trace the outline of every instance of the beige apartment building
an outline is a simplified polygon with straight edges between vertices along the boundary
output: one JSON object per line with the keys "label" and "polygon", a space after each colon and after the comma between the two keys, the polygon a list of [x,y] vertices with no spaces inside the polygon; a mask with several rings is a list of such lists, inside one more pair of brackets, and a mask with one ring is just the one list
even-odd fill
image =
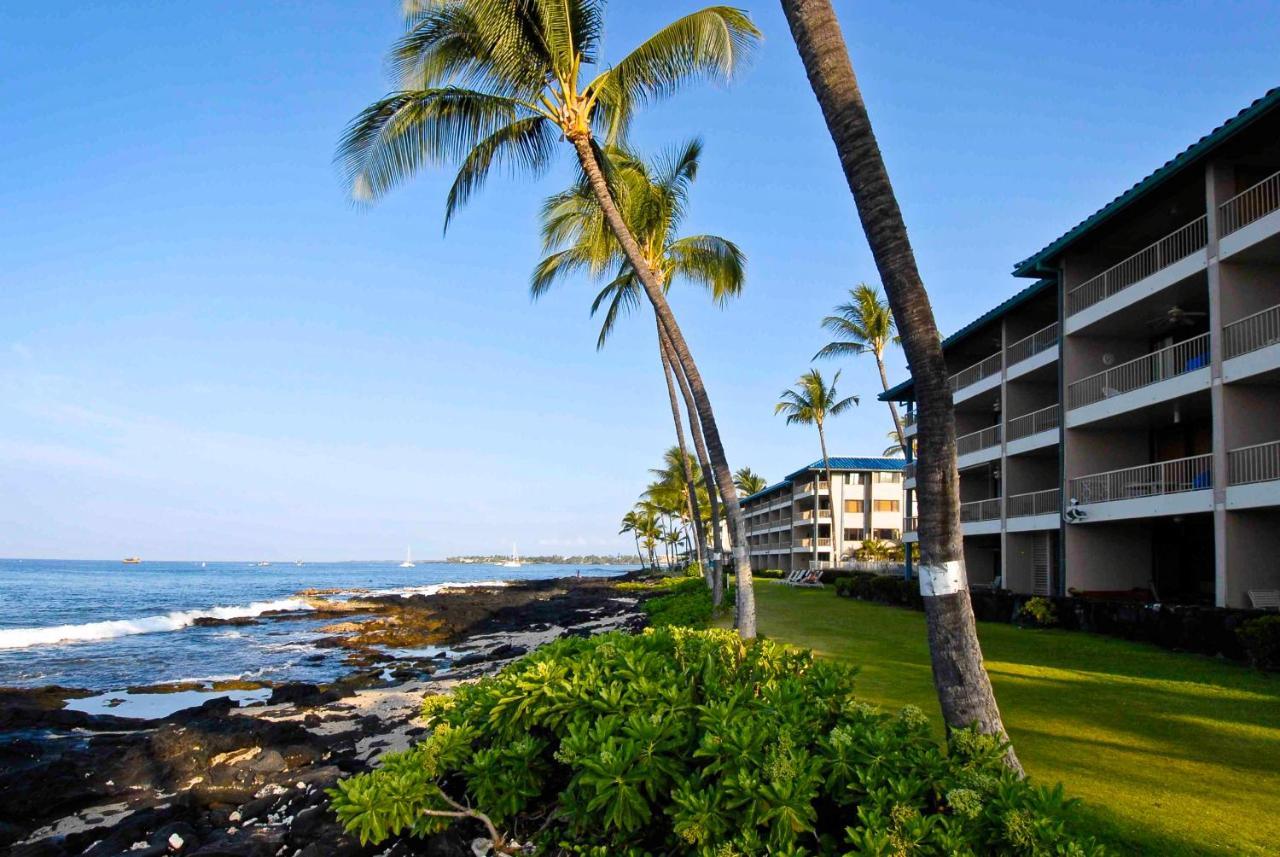
{"label": "beige apartment building", "polygon": [[[955,400],[965,552],[970,581],[1033,594],[1116,593],[1166,602],[1250,607],[1249,590],[1280,590],[1280,89],[1274,89],[1042,250],[1015,266],[1015,275],[1037,281],[943,341]],[[914,475],[907,464],[905,540],[915,540]],[[908,380],[881,397],[906,403],[911,423],[912,387]]]}
{"label": "beige apartment building", "polygon": [[[742,500],[752,570],[777,569],[788,571],[811,568],[832,568],[836,556],[846,559],[868,539],[900,541],[902,536],[904,494],[902,476],[905,461],[900,458],[868,457],[833,457],[829,459],[835,489],[829,494],[826,470],[821,460],[794,472],[780,482]],[[833,505],[838,515],[832,516]]]}

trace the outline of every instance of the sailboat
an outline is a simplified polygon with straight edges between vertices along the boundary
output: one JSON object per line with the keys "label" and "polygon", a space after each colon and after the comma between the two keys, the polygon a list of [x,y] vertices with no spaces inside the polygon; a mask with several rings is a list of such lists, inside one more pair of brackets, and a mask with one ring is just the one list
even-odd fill
{"label": "sailboat", "polygon": [[511,557],[509,560],[502,562],[496,564],[500,567],[509,568],[519,568],[523,564],[519,558],[515,543],[513,543],[513,547]]}
{"label": "sailboat", "polygon": [[401,563],[399,567],[404,568],[414,568],[416,564],[412,561],[411,552],[411,546],[407,546],[406,551],[406,557],[405,561]]}

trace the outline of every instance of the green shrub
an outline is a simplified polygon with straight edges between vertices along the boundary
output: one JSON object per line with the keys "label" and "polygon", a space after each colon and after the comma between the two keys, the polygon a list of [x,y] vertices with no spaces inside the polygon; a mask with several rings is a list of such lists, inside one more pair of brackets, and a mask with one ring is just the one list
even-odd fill
{"label": "green shrub", "polygon": [[1280,615],[1271,615],[1247,620],[1237,630],[1237,635],[1252,664],[1261,669],[1268,670],[1280,670]]}
{"label": "green shrub", "polygon": [[624,857],[679,854],[719,857],[754,855],[1095,855],[1103,850],[1076,830],[1072,805],[1059,788],[1040,788],[1014,777],[1000,763],[1001,748],[994,739],[959,729],[947,749],[934,741],[926,716],[912,707],[893,717],[858,702],[852,694],[854,671],[766,640],[745,644],[732,632],[666,628],[557,641],[476,684],[460,686],[450,701],[432,703],[434,732],[410,751],[386,756],[378,770],[341,781],[330,793],[339,820],[364,843],[403,833],[424,837],[447,826],[451,820],[426,814],[469,805],[485,813],[505,836],[535,845],[536,853]]}
{"label": "green shrub", "polygon": [[650,625],[654,627],[681,626],[693,628],[704,628],[711,620],[713,611],[711,594],[702,578],[685,578],[668,587],[670,594],[650,598],[642,603],[641,608],[648,616]]}
{"label": "green shrub", "polygon": [[1024,626],[1046,628],[1059,624],[1055,606],[1049,599],[1037,596],[1029,599],[1023,603],[1018,612],[1018,624]]}
{"label": "green shrub", "polygon": [[762,569],[760,570],[754,570],[752,574],[754,578],[763,579],[783,579],[787,573],[780,569]]}

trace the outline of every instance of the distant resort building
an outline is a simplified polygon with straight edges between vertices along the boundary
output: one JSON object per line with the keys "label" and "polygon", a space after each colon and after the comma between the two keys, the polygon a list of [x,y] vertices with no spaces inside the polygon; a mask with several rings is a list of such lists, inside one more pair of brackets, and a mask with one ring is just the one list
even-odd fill
{"label": "distant resort building", "polygon": [[[815,567],[830,568],[837,549],[842,560],[850,557],[866,540],[901,541],[903,517],[903,459],[878,457],[833,457],[829,459],[835,490],[829,499],[826,469],[821,459],[794,472],[780,482],[742,500],[752,570],[777,569],[788,571]],[[837,515],[832,517],[832,498]]]}
{"label": "distant resort building", "polygon": [[[1045,248],[1015,266],[1014,275],[1037,281],[943,341],[954,395],[965,555],[970,583],[1040,594],[1092,593],[1159,601],[1247,607],[1280,587],[1280,91],[1275,88]],[[905,435],[914,451],[914,387],[909,379],[880,397],[907,405]],[[905,539],[916,541],[915,473],[906,465]]]}

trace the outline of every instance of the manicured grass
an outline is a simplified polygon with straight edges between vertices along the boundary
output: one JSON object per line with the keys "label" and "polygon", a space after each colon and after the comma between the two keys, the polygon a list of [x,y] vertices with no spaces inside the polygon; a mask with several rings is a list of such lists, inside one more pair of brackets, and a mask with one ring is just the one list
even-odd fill
{"label": "manicured grass", "polygon": [[[1266,675],[1241,666],[1090,634],[1047,630],[1021,630],[1006,624],[980,623],[979,634],[1005,722],[1026,769],[1039,782],[1063,782],[1069,794],[1083,799],[1102,836],[1134,853],[1168,855],[1277,854],[1280,843],[1280,675]],[[913,703],[941,723],[930,671],[923,614],[836,597],[830,588],[804,591],[763,579],[757,585],[760,633],[860,666],[859,691],[863,697],[890,709]]]}

